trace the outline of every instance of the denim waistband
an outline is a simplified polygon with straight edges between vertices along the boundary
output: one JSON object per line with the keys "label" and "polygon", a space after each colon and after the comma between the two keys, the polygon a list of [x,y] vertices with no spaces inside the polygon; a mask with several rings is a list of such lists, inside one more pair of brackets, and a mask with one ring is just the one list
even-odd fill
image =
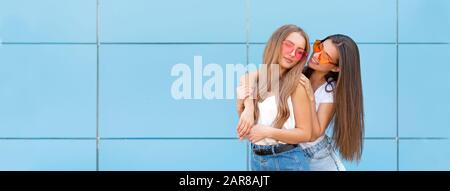
{"label": "denim waistband", "polygon": [[311,155],[311,156],[320,151],[323,149],[326,149],[331,146],[331,141],[329,137],[327,136],[325,136],[321,141],[314,145],[306,148],[303,148],[303,150],[306,154]]}
{"label": "denim waistband", "polygon": [[282,146],[287,144],[282,144],[266,145],[259,145],[251,143],[251,148],[254,149],[267,149],[269,150],[274,148],[277,147]]}
{"label": "denim waistband", "polygon": [[[271,151],[273,154],[277,153],[275,151],[277,147],[285,146],[288,144],[282,144],[266,145],[261,145],[253,144],[252,142],[251,147],[253,151],[258,150],[264,150]],[[295,146],[299,147],[299,145],[292,145]]]}

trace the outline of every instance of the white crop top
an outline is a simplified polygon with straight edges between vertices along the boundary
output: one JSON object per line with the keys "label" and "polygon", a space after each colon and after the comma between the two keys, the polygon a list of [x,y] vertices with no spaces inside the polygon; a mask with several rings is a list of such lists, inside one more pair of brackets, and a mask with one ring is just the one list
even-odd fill
{"label": "white crop top", "polygon": [[[274,96],[270,96],[258,104],[259,112],[258,122],[256,123],[267,126],[271,126],[277,115],[277,108],[276,97]],[[287,100],[289,110],[290,114],[289,118],[287,119],[282,128],[286,129],[290,129],[295,128],[295,122],[292,104],[291,97],[289,96]],[[261,140],[255,143],[255,144],[260,145],[272,145],[282,143],[284,143],[271,138],[265,138]]]}

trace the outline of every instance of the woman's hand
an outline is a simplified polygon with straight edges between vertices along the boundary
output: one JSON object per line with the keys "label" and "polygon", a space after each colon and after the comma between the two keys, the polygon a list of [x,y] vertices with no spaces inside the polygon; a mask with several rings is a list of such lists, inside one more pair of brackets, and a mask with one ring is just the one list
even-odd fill
{"label": "woman's hand", "polygon": [[236,90],[237,94],[237,99],[241,99],[242,100],[247,98],[248,97],[249,97],[253,90],[252,88],[249,88],[247,84],[242,84],[240,83]]}
{"label": "woman's hand", "polygon": [[244,108],[244,109],[240,116],[239,122],[237,128],[237,133],[240,140],[241,140],[248,135],[254,124],[254,115],[253,110],[248,108]]}
{"label": "woman's hand", "polygon": [[310,99],[311,102],[314,102],[315,100],[314,91],[311,86],[310,80],[304,75],[302,74],[300,78],[300,84],[302,84],[305,89],[309,99]]}
{"label": "woman's hand", "polygon": [[274,129],[273,128],[269,126],[267,126],[256,124],[258,125],[254,125],[250,132],[250,133],[248,136],[249,141],[250,141],[253,143],[255,143],[267,137],[270,137],[272,131],[270,131]]}

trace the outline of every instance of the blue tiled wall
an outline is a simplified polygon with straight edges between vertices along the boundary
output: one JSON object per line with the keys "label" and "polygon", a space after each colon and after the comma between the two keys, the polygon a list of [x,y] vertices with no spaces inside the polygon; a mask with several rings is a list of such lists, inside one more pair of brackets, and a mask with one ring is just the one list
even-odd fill
{"label": "blue tiled wall", "polygon": [[223,67],[227,64],[260,64],[265,42],[276,28],[287,23],[297,24],[306,30],[312,41],[336,33],[347,34],[356,40],[360,48],[366,121],[366,129],[363,159],[360,163],[345,162],[347,170],[450,170],[450,126],[447,120],[450,106],[450,62],[447,56],[450,51],[450,0],[319,0],[315,1],[297,0],[235,0],[218,2],[206,0],[183,1],[179,0],[158,1],[136,0],[0,0],[0,156],[0,170],[248,170],[248,144],[235,138],[235,126],[237,122],[233,100],[176,100],[171,97],[171,84],[176,78],[170,75],[173,66],[181,62],[193,68],[194,56],[202,56],[203,65],[214,63]]}

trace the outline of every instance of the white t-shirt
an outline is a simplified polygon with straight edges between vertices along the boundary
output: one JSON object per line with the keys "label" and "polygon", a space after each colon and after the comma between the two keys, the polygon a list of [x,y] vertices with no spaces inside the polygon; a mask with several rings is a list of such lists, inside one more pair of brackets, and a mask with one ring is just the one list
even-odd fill
{"label": "white t-shirt", "polygon": [[[321,103],[333,103],[334,101],[333,96],[333,92],[331,92],[331,88],[335,86],[335,83],[333,82],[332,81],[331,85],[327,85],[327,83],[322,84],[319,88],[318,87],[314,93],[316,105],[315,107],[317,112]],[[323,139],[325,135],[323,135],[316,139],[315,141],[311,142],[300,143],[300,146],[303,148],[311,147],[319,142]],[[333,117],[329,124],[329,125],[333,123],[333,121],[334,117]],[[330,91],[330,92],[325,91],[327,90]]]}
{"label": "white t-shirt", "polygon": [[[277,105],[276,101],[275,96],[270,96],[263,101],[258,104],[259,111],[259,115],[257,124],[259,124],[267,126],[271,126],[277,115]],[[320,103],[333,103],[333,92],[326,92],[326,83],[322,84],[314,93],[316,102],[316,111],[318,110]],[[289,117],[284,124],[282,128],[285,129],[291,129],[295,128],[295,121],[291,97],[289,96],[287,101],[290,114]],[[260,145],[271,145],[278,144],[283,142],[270,138],[265,138],[255,143],[255,144]],[[312,146],[321,141],[325,137],[323,135],[313,142],[300,143],[300,147],[304,148]],[[334,82],[332,85],[334,86]]]}
{"label": "white t-shirt", "polygon": [[[277,104],[275,96],[270,96],[258,104],[259,112],[258,122],[256,123],[267,126],[271,126],[277,115]],[[295,128],[295,122],[291,97],[289,96],[287,100],[289,110],[290,114],[289,118],[287,119],[282,128],[285,129],[290,129]],[[272,145],[282,143],[284,143],[271,138],[265,138],[261,140],[255,143],[255,144],[260,145]]]}

